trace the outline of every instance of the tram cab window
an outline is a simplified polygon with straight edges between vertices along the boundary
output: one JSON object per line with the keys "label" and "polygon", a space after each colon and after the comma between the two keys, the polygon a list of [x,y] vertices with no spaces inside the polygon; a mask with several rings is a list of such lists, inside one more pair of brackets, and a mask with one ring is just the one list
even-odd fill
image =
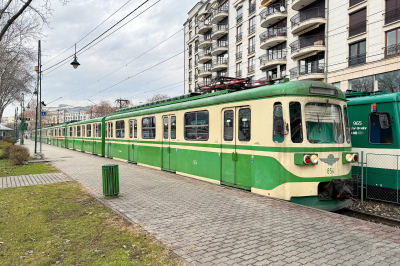
{"label": "tram cab window", "polygon": [[101,123],[98,123],[96,129],[96,136],[100,138],[101,136],[102,138],[102,127]]}
{"label": "tram cab window", "polygon": [[116,138],[124,138],[125,136],[125,121],[121,120],[122,121],[116,121]]}
{"label": "tram cab window", "polygon": [[91,137],[91,125],[90,124],[86,126],[87,136],[87,137]]}
{"label": "tram cab window", "polygon": [[251,137],[251,109],[249,108],[239,109],[238,120],[238,137],[239,141],[250,141]]}
{"label": "tram cab window", "polygon": [[171,119],[171,139],[176,139],[176,116],[172,116]]}
{"label": "tram cab window", "polygon": [[392,129],[391,118],[389,113],[372,113],[369,120],[370,126],[369,124],[370,132],[369,137],[371,145],[372,144],[393,144],[393,134]]}
{"label": "tram cab window", "polygon": [[234,119],[234,111],[232,110],[228,110],[224,112],[224,141],[233,141]]}
{"label": "tram cab window", "polygon": [[80,137],[81,135],[81,126],[77,126],[77,137]]}
{"label": "tram cab window", "polygon": [[168,125],[168,119],[169,121],[168,117],[164,117],[163,120],[163,137],[164,139],[168,139],[169,132],[168,131],[169,126]]}
{"label": "tram cab window", "polygon": [[307,133],[307,137],[310,143],[326,144],[327,143],[344,143],[343,121],[342,116],[341,107],[338,105],[326,103],[308,103],[305,107],[305,120]]}
{"label": "tram cab window", "polygon": [[344,115],[345,131],[347,143],[351,143],[351,132],[349,122],[347,106],[344,106],[343,109]]}
{"label": "tram cab window", "polygon": [[282,143],[284,140],[284,127],[283,112],[282,105],[280,102],[276,102],[274,105],[273,118],[273,139],[274,143]]}
{"label": "tram cab window", "polygon": [[209,112],[207,111],[197,111],[199,112],[195,112],[185,113],[184,118],[184,136],[186,140],[197,141],[195,140],[202,141],[207,141],[209,138]]}
{"label": "tram cab window", "polygon": [[147,117],[142,119],[142,138],[145,139],[155,139],[156,133],[156,118],[154,117]]}
{"label": "tram cab window", "polygon": [[137,120],[134,120],[134,138],[137,138],[137,128],[138,130],[137,125]]}
{"label": "tram cab window", "polygon": [[301,106],[299,102],[291,102],[289,105],[290,122],[291,138],[292,142],[295,143],[302,143],[303,141],[302,119]]}

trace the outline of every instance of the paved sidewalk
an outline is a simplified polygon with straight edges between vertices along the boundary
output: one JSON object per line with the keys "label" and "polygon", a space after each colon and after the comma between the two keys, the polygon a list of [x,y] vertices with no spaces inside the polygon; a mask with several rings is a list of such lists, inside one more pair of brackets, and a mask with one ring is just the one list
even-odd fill
{"label": "paved sidewalk", "polygon": [[[175,246],[174,252],[191,265],[319,265],[400,265],[400,230],[335,214],[312,209],[290,203],[256,195],[248,192],[204,182],[166,172],[151,169],[44,144],[43,151],[52,164],[83,185],[95,196],[101,199],[114,209],[130,218],[132,222],[143,224],[143,228],[165,244]],[[120,197],[112,200],[103,200],[101,179],[101,166],[110,163],[120,164]],[[27,141],[27,145],[32,151],[33,142]]]}
{"label": "paved sidewalk", "polygon": [[19,176],[13,176],[0,178],[0,189],[6,188],[26,186],[35,185],[49,184],[68,181],[71,181],[71,179],[67,177],[64,173],[48,173],[46,174],[25,175]]}

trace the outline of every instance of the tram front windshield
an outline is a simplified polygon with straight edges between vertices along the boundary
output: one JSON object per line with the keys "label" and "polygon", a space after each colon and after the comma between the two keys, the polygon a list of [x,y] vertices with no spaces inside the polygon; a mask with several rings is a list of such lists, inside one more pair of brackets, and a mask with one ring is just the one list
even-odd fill
{"label": "tram front windshield", "polygon": [[344,143],[344,136],[342,114],[340,106],[334,104],[324,103],[308,103],[305,107],[305,113],[307,136],[310,143]]}

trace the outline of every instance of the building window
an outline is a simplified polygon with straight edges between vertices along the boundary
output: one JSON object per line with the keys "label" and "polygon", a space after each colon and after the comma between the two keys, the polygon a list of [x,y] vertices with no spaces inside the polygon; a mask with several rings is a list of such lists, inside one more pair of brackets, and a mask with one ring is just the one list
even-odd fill
{"label": "building window", "polygon": [[242,40],[242,35],[243,37],[242,31],[243,27],[242,29],[242,25],[241,25],[237,27],[237,32],[236,41],[238,42]]}
{"label": "building window", "polygon": [[241,77],[242,76],[241,63],[237,63],[236,66],[236,77]]}
{"label": "building window", "polygon": [[313,73],[323,73],[325,72],[324,53],[319,53],[319,54],[303,59],[300,60],[299,75],[305,75]]}
{"label": "building window", "polygon": [[236,60],[238,60],[242,58],[242,44],[240,44],[236,46]]}
{"label": "building window", "polygon": [[156,133],[156,118],[154,117],[147,117],[142,119],[142,138],[145,139],[155,139]]}
{"label": "building window", "polygon": [[336,83],[332,83],[332,85],[339,89],[340,89],[340,82],[334,82]]}
{"label": "building window", "polygon": [[349,67],[358,65],[366,63],[366,40],[362,40],[362,41],[357,42],[349,45]]}
{"label": "building window", "polygon": [[366,27],[367,23],[366,16],[366,8],[359,10],[349,15],[349,37],[350,37],[366,32]]}
{"label": "building window", "polygon": [[199,27],[197,25],[195,28],[195,33],[197,36],[198,32]]}
{"label": "building window", "polygon": [[373,92],[374,90],[374,76],[368,76],[366,77],[365,77],[349,80],[349,90],[359,92],[364,92],[362,91],[369,92]]}
{"label": "building window", "polygon": [[209,112],[207,111],[198,111],[200,112],[195,112],[185,113],[184,120],[185,124],[184,125],[185,130],[184,131],[184,136],[186,140],[196,140],[207,141],[209,138]]}
{"label": "building window", "polygon": [[255,37],[253,37],[249,39],[248,52],[250,54],[255,52]]}
{"label": "building window", "polygon": [[399,46],[400,42],[400,28],[399,28],[397,29],[396,29],[386,32],[385,52],[385,57],[389,57],[398,55],[400,52]]}
{"label": "building window", "polygon": [[248,74],[251,74],[255,72],[255,57],[252,57],[248,59]]}
{"label": "building window", "polygon": [[400,20],[400,1],[398,0],[386,0],[385,6],[386,12],[384,15],[385,15],[385,24],[387,24]]}
{"label": "building window", "polygon": [[366,1],[364,0],[350,0],[349,3],[349,7],[351,7],[361,2]]}
{"label": "building window", "polygon": [[255,32],[256,28],[256,17],[254,17],[250,19],[249,22],[249,28],[248,33],[251,34]]}
{"label": "building window", "polygon": [[238,24],[239,23],[242,22],[243,18],[243,7],[241,6],[237,8],[237,16],[236,20]]}
{"label": "building window", "polygon": [[256,1],[254,0],[250,0],[249,3],[249,15],[253,14],[254,12],[255,14],[256,8]]}
{"label": "building window", "polygon": [[189,56],[193,55],[192,54],[192,45],[189,45]]}
{"label": "building window", "polygon": [[192,31],[190,31],[189,34],[189,40],[192,39]]}
{"label": "building window", "polygon": [[189,29],[193,28],[192,27],[192,20],[190,20],[189,23]]}
{"label": "building window", "polygon": [[189,84],[189,93],[192,92],[191,88],[191,84]]}
{"label": "building window", "polygon": [[371,144],[393,144],[393,134],[392,129],[391,118],[389,113],[372,113],[371,115],[370,113],[369,124],[369,140]]}

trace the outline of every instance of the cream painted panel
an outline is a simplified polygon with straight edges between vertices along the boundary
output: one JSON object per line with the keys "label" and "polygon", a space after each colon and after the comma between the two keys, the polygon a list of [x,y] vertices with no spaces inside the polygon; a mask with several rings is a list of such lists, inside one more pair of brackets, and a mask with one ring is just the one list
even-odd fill
{"label": "cream painted panel", "polygon": [[277,187],[272,190],[264,190],[255,188],[251,188],[251,192],[261,195],[266,196],[288,200],[292,197],[310,196],[314,196],[318,195],[318,182],[308,182],[306,183],[298,182],[296,183],[286,183],[281,185]]}

